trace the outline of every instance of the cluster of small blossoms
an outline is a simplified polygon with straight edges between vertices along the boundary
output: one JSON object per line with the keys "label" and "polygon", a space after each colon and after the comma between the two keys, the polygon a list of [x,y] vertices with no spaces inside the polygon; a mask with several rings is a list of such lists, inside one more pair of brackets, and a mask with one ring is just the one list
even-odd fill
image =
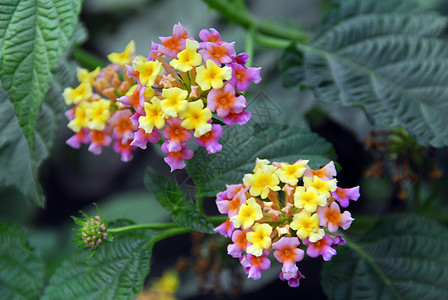
{"label": "cluster of small blossoms", "polygon": [[82,212],[81,212],[85,218],[85,221],[75,217],[72,217],[76,224],[77,224],[81,227],[74,229],[79,232],[76,236],[77,239],[73,241],[79,243],[80,247],[87,247],[96,250],[100,244],[104,241],[108,239],[107,226],[105,220],[101,219],[99,215],[91,217]]}
{"label": "cluster of small blossoms", "polygon": [[63,94],[67,105],[76,105],[65,114],[70,120],[67,126],[76,133],[66,143],[77,149],[82,143],[90,143],[89,151],[99,155],[103,146],[108,146],[114,141],[113,149],[120,154],[123,161],[132,160],[132,151],[136,148],[146,149],[148,143],[158,143],[164,136],[161,149],[167,156],[165,160],[172,170],[181,169],[185,166],[185,160],[193,157],[193,152],[186,144],[193,138],[198,145],[205,147],[209,154],[221,151],[222,147],[217,141],[222,135],[221,123],[230,126],[235,124],[244,125],[251,117],[245,97],[240,93],[247,89],[251,81],[260,83],[260,68],[245,67],[250,55],[243,53],[237,54],[234,48],[234,42],[230,43],[223,41],[219,33],[213,28],[201,30],[199,34],[200,42],[191,37],[188,32],[180,23],[174,26],[172,36],[160,37],[161,43],[152,43],[151,50],[147,58],[134,53],[135,44],[131,41],[122,53],[112,53],[107,58],[113,63],[102,69],[98,68],[90,73],[83,69],[78,69],[78,80],[82,83],[76,88],[66,88]]}
{"label": "cluster of small blossoms", "polygon": [[312,258],[321,255],[324,261],[329,261],[336,253],[336,247],[346,244],[342,234],[338,234],[338,228],[348,229],[354,219],[348,211],[341,212],[340,207],[346,208],[349,204],[349,200],[356,200],[360,197],[359,186],[351,188],[341,188],[337,186],[336,171],[333,161],[318,170],[311,169],[308,165],[308,160],[298,160],[294,164],[274,162],[272,164],[267,160],[257,158],[256,165],[252,174],[246,174],[243,179],[243,184],[228,185],[225,191],[218,193],[216,201],[218,209],[222,214],[227,214],[229,218],[214,231],[232,239],[232,244],[228,245],[228,254],[239,259],[241,264],[249,278],[257,279],[261,278],[261,271],[270,268],[271,260],[268,256],[272,253],[276,260],[283,264],[280,279],[286,280],[291,287],[298,287],[300,278],[304,278],[296,264],[304,258],[305,253]]}

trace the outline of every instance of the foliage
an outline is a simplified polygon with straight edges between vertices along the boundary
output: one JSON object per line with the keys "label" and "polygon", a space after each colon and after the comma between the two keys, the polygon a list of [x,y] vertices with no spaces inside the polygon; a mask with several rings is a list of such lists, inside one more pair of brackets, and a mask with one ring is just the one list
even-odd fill
{"label": "foliage", "polygon": [[39,299],[40,290],[43,288],[44,266],[43,261],[34,250],[30,247],[28,242],[29,236],[28,232],[21,227],[17,225],[4,222],[0,222],[0,297],[3,299]]}
{"label": "foliage", "polygon": [[414,1],[340,1],[330,12],[315,36],[309,43],[292,45],[284,54],[283,69],[286,75],[293,73],[293,77],[285,76],[287,86],[304,84],[315,93],[318,100],[349,106],[358,106],[363,108],[366,113],[379,128],[392,129],[401,125],[421,144],[442,147],[447,146],[448,136],[448,119],[446,102],[440,100],[446,97],[447,82],[446,61],[448,54],[445,40],[441,35],[447,24],[447,18],[436,13],[425,10]]}
{"label": "foliage", "polygon": [[[62,243],[70,238],[63,228],[51,228],[56,247],[51,251],[32,241],[37,222],[44,222],[37,217],[22,225],[0,221],[0,299],[136,299],[150,271],[154,244],[174,236],[194,232],[193,253],[204,258],[195,268],[207,280],[225,271],[238,281],[230,262],[224,258],[228,243],[213,233],[217,231],[233,240],[228,252],[237,256],[235,232],[240,233],[255,224],[250,232],[252,254],[240,259],[248,276],[256,278],[270,266],[267,254],[254,255],[272,248],[271,260],[294,247],[297,256],[293,262],[285,260],[281,275],[292,286],[297,286],[303,275],[292,267],[305,252],[325,259],[322,275],[322,288],[329,299],[441,299],[447,294],[448,238],[445,196],[446,178],[436,164],[445,160],[448,143],[448,47],[446,36],[447,17],[435,7],[446,3],[441,0],[354,0],[318,1],[325,16],[315,31],[309,32],[282,22],[265,22],[251,14],[252,7],[239,0],[203,0],[205,4],[234,25],[244,29],[247,54],[236,54],[231,43],[226,43],[229,59],[238,66],[233,69],[221,63],[203,63],[198,51],[208,52],[206,43],[189,42],[183,58],[172,56],[158,63],[176,78],[185,102],[198,99],[201,111],[210,99],[219,107],[218,91],[225,84],[240,101],[239,111],[215,111],[222,121],[210,115],[199,127],[187,127],[198,143],[191,153],[184,153],[180,165],[175,149],[192,146],[184,141],[168,145],[171,136],[150,143],[163,145],[149,154],[152,159],[129,163],[116,181],[151,192],[123,192],[113,201],[97,201],[100,208],[108,206],[107,218],[84,215],[85,221],[73,217],[82,228],[77,239],[84,239],[87,231],[101,242],[91,249],[66,250]],[[40,184],[47,179],[38,171],[50,156],[64,110],[63,90],[74,82],[78,64],[91,66],[102,60],[76,46],[86,40],[86,32],[77,22],[82,2],[78,0],[14,0],[0,3],[0,194],[15,188],[36,207],[45,208],[45,194]],[[310,242],[310,236],[303,234],[299,246],[281,235],[291,236],[290,225],[298,228],[326,209],[357,199],[361,195],[352,214],[354,221],[345,241],[336,229],[320,235],[328,237],[326,252],[318,249],[321,240]],[[331,175],[321,182],[328,183],[324,202],[311,212],[304,208],[305,196],[297,201],[293,184],[282,178],[282,194],[277,183],[272,186],[265,182],[277,180],[285,162],[293,165],[299,158],[310,162],[294,177],[303,190],[314,188],[314,202],[322,201],[314,175],[320,180],[322,173],[337,171],[331,162],[329,169],[317,170],[333,160],[342,178],[355,169],[352,179],[361,188],[341,189]],[[379,204],[380,186],[365,196],[362,183],[373,185],[370,179],[359,178],[371,160],[358,155],[362,150],[358,141],[349,144],[357,111],[347,107],[357,107],[367,118],[365,123],[378,131],[365,140],[379,160],[367,171],[383,176],[401,195],[389,195],[386,203]],[[139,96],[154,85],[153,98],[161,97],[158,84],[150,84],[139,93],[131,88],[148,66],[146,57],[139,57],[132,68],[107,69],[122,82],[129,81],[124,94],[113,94],[107,85],[101,86],[113,98]],[[256,88],[246,89],[249,81],[259,82],[260,74],[274,96],[269,112],[278,109],[283,115],[255,114],[262,102],[250,100]],[[250,68],[248,57],[260,56],[266,65],[265,48],[273,48],[283,54],[279,61],[273,59],[272,68]],[[304,117],[309,109],[302,99],[309,96],[313,105],[322,108],[324,122],[308,122]],[[242,196],[247,214],[229,210],[230,204],[218,204],[218,210],[228,217],[215,216],[215,202],[232,200]],[[200,140],[199,128],[208,129],[212,124],[224,130],[209,141]],[[160,167],[160,154],[171,160],[171,170],[186,168],[166,175]],[[205,73],[205,66],[223,73],[216,87],[210,88],[204,82],[213,82],[213,72]],[[346,131],[338,131],[342,126],[331,121],[327,115],[341,113]],[[130,1],[128,10],[136,14],[146,1]],[[235,88],[237,68],[252,79],[238,81],[242,88]],[[114,100],[110,115],[121,109],[136,112],[135,107],[124,107]],[[285,87],[297,89],[300,93],[292,96],[276,85],[281,78]],[[254,182],[270,188],[251,192],[253,197],[245,201]],[[235,230],[232,219],[253,223]],[[172,35],[182,40],[182,25],[177,24]],[[265,259],[255,271],[249,259]],[[163,88],[174,93],[167,74]],[[190,73],[191,57],[200,58]],[[127,53],[127,61],[134,62],[133,50]],[[352,166],[341,163],[347,157],[352,157]],[[79,202],[74,205],[66,203],[71,215]],[[271,166],[256,158],[279,162]],[[188,121],[194,123],[195,116],[192,107]],[[68,173],[54,172],[59,176],[70,180]],[[299,284],[304,285],[317,278],[307,278]],[[122,219],[126,215],[142,224]],[[110,186],[112,194],[122,185]],[[356,190],[357,196],[348,196],[349,190]],[[172,248],[182,248],[177,239]],[[116,61],[120,61],[120,53],[114,53]],[[199,90],[195,79],[203,81]],[[141,135],[152,134],[142,128]],[[101,165],[108,173],[110,165]],[[134,180],[143,174],[143,181]],[[5,203],[15,199],[0,199]],[[211,237],[208,242],[197,241]]]}
{"label": "foliage", "polygon": [[434,299],[445,296],[448,277],[445,271],[448,263],[446,253],[448,246],[446,228],[431,220],[413,215],[394,215],[384,219],[376,225],[358,242],[340,252],[332,262],[326,265],[323,272],[323,282],[326,292],[330,299]]}

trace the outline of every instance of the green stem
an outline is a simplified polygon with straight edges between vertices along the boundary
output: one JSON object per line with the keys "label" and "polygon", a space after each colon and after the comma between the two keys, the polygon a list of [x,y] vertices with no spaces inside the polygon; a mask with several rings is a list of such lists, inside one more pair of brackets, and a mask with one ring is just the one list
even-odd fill
{"label": "green stem", "polygon": [[256,19],[245,10],[231,2],[220,0],[204,0],[210,7],[216,9],[219,13],[230,21],[237,23],[247,29],[253,28],[257,31],[266,35],[292,41],[299,41],[303,42],[308,39],[308,35],[299,28],[288,27],[276,24],[262,22]]}
{"label": "green stem", "polygon": [[91,70],[92,70],[99,66],[100,67],[105,67],[108,63],[104,60],[77,46],[74,49],[73,55],[80,65]]}
{"label": "green stem", "polygon": [[150,242],[150,243],[154,244],[159,241],[167,238],[173,236],[188,233],[192,231],[192,229],[186,228],[179,228],[181,227],[177,228],[168,229],[157,234]]}
{"label": "green stem", "polygon": [[283,39],[272,37],[267,36],[262,34],[256,34],[254,38],[257,43],[265,47],[272,48],[280,48],[282,49],[287,47],[291,45],[291,41]]}
{"label": "green stem", "polygon": [[174,223],[151,223],[149,224],[139,224],[120,227],[114,228],[109,228],[108,227],[107,232],[111,234],[118,234],[126,232],[138,230],[155,229],[157,230],[164,229],[178,228],[178,225]]}
{"label": "green stem", "polygon": [[251,67],[252,63],[252,59],[254,51],[254,46],[255,30],[254,28],[250,28],[246,34],[245,52],[249,55],[249,59],[246,64],[247,69],[248,68]]}
{"label": "green stem", "polygon": [[228,218],[228,217],[223,215],[219,215],[217,216],[210,216],[206,217],[208,221],[212,223],[215,226],[219,225],[226,221]]}

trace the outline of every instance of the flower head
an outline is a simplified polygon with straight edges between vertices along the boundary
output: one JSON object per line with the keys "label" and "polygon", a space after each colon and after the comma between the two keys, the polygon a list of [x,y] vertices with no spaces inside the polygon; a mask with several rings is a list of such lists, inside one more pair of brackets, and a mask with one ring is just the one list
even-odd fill
{"label": "flower head", "polygon": [[[290,286],[295,287],[299,285],[300,278],[304,278],[297,265],[305,256],[305,251],[308,256],[313,257],[321,255],[325,261],[330,260],[336,253],[335,248],[344,245],[345,241],[341,234],[336,234],[337,228],[347,229],[353,220],[349,212],[340,213],[339,208],[334,198],[329,194],[335,189],[336,179],[328,177],[324,180],[316,176],[308,177],[304,175],[309,168],[307,160],[297,160],[294,164],[274,162],[264,159],[257,158],[253,172],[245,175],[242,184],[227,185],[226,190],[217,194],[216,203],[220,212],[228,215],[230,221],[235,227],[232,236],[233,244],[228,245],[228,254],[234,257],[240,258],[240,262],[250,278],[258,279],[261,275],[260,268],[252,267],[263,262],[267,263],[265,259],[271,252],[278,261],[283,264],[280,278],[287,281]],[[226,236],[230,235],[229,231],[225,231]],[[254,258],[256,263],[250,263]],[[223,231],[221,224],[219,231]]]}

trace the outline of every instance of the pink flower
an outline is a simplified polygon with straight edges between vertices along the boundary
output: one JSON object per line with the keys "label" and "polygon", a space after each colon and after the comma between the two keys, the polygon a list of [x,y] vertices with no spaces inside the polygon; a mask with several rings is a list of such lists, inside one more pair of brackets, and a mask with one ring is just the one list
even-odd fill
{"label": "pink flower", "polygon": [[239,258],[244,251],[246,251],[247,245],[248,247],[248,242],[246,236],[247,232],[251,231],[253,230],[235,230],[232,235],[232,241],[234,242],[233,244],[229,244],[227,248],[228,254],[235,258]]}
{"label": "pink flower", "polygon": [[250,57],[249,54],[243,52],[239,54],[235,57],[234,56],[234,61],[239,64],[244,66],[247,62]]}
{"label": "pink flower", "polygon": [[305,277],[298,269],[297,271],[292,278],[288,279],[286,279],[283,272],[281,272],[279,277],[280,277],[281,280],[287,280],[290,287],[298,287],[300,284],[300,282],[299,282],[301,278],[305,278]]}
{"label": "pink flower", "polygon": [[360,196],[359,190],[359,186],[354,187],[345,189],[337,187],[336,191],[332,192],[331,193],[331,194],[339,203],[343,208],[348,207],[349,203],[349,200],[352,200],[357,201]]}
{"label": "pink flower", "polygon": [[298,237],[282,237],[280,240],[272,244],[272,248],[275,249],[274,256],[279,262],[283,263],[282,272],[285,279],[288,280],[294,277],[298,270],[298,269],[295,263],[302,260],[304,256],[304,251],[296,247],[300,244]]}
{"label": "pink flower", "polygon": [[181,126],[182,120],[177,117],[171,117],[167,120],[168,126],[163,128],[163,133],[167,141],[167,147],[168,151],[173,152],[179,151],[182,147],[182,145],[188,142],[191,138],[193,134],[190,130],[188,130]]}
{"label": "pink flower", "polygon": [[341,214],[339,207],[336,202],[332,202],[330,206],[326,206],[324,207],[320,206],[317,210],[317,214],[319,215],[319,225],[328,227],[329,232],[334,233],[341,227],[345,230],[349,228],[354,219],[351,216],[350,212],[346,211]]}
{"label": "pink flower", "polygon": [[232,73],[232,77],[229,81],[229,83],[236,87],[240,91],[246,91],[249,86],[251,81],[257,84],[261,81],[260,72],[261,68],[247,68],[237,63],[231,63]]}
{"label": "pink flower", "polygon": [[228,191],[223,191],[225,192],[218,193],[216,202],[219,212],[223,214],[228,214],[229,218],[230,217],[237,215],[240,207],[243,203],[245,203],[247,198],[245,194],[248,189],[249,188],[243,188],[245,189],[241,189],[231,198],[227,196],[230,194]]}
{"label": "pink flower", "polygon": [[120,153],[121,155],[121,159],[123,162],[127,162],[131,160],[133,157],[132,152],[135,148],[135,147],[130,145],[130,141],[123,143],[119,141],[117,141],[113,144],[113,148],[116,153]]}
{"label": "pink flower", "polygon": [[337,175],[336,169],[333,160],[323,167],[317,170],[313,170],[307,166],[305,167],[307,168],[303,176],[305,177],[309,177],[313,178],[313,176],[317,176],[318,177],[322,180],[330,180]]}
{"label": "pink flower", "polygon": [[231,111],[226,117],[225,116],[223,121],[226,125],[230,126],[234,125],[236,123],[239,125],[243,125],[247,123],[250,119],[251,117],[251,113],[243,110],[242,112],[238,113],[233,112]]}
{"label": "pink flower", "polygon": [[194,137],[194,139],[198,145],[203,146],[204,146],[209,154],[217,153],[217,152],[221,151],[222,147],[222,145],[218,143],[218,139],[221,138],[223,133],[221,125],[217,124],[213,124],[215,125],[212,125],[212,129],[199,137]]}
{"label": "pink flower", "polygon": [[222,41],[221,36],[217,30],[213,28],[211,28],[208,30],[204,29],[200,31],[199,36],[199,38],[204,42],[200,43],[199,43],[201,48],[205,48],[206,41],[207,42],[220,44]]}
{"label": "pink flower", "polygon": [[134,137],[131,143],[131,147],[132,146],[138,147],[142,149],[146,149],[147,148],[147,144],[148,142],[152,143],[156,143],[161,139],[161,135],[157,129],[153,128],[152,132],[149,134],[146,133],[145,130],[140,128],[137,132],[134,133]]}
{"label": "pink flower", "polygon": [[80,130],[74,135],[67,140],[66,143],[67,144],[73,148],[78,149],[80,148],[81,144],[86,144],[90,142],[89,134],[87,129],[83,128]]}
{"label": "pink flower", "polygon": [[133,107],[138,114],[143,114],[145,113],[144,108],[144,103],[145,101],[144,96],[144,92],[146,88],[139,84],[134,90],[131,95],[126,95],[116,99],[120,102],[125,106],[128,107]]}
{"label": "pink flower", "polygon": [[218,43],[220,44],[209,42],[205,42],[205,49],[199,51],[199,54],[201,54],[204,60],[211,60],[215,62],[219,66],[222,64],[227,64],[232,62],[232,59],[236,54],[234,47],[234,42],[230,43],[224,42]]}
{"label": "pink flower", "polygon": [[248,278],[253,278],[251,279],[257,280],[261,278],[261,270],[265,270],[269,269],[271,265],[271,262],[266,256],[270,253],[266,250],[264,250],[262,256],[258,256],[258,257],[247,253],[246,257],[247,261],[245,269],[246,274],[248,274]]}
{"label": "pink flower", "polygon": [[188,31],[182,26],[180,22],[173,27],[173,32],[172,36],[166,37],[159,37],[162,43],[158,48],[159,53],[167,56],[173,58],[177,58],[177,54],[181,51],[185,49],[186,45],[186,38],[188,38]]}
{"label": "pink flower", "polygon": [[219,89],[212,89],[209,93],[207,97],[207,106],[212,112],[217,111],[217,115],[220,117],[226,117],[232,111],[235,113],[240,113],[247,107],[246,98],[242,95],[236,97],[234,88],[230,83],[226,83],[223,88]]}
{"label": "pink flower", "polygon": [[165,157],[164,160],[170,167],[171,168],[171,172],[177,169],[181,169],[185,167],[186,166],[185,161],[187,159],[191,159],[193,156],[193,150],[190,149],[185,147],[186,145],[187,144],[183,145],[179,151],[175,151],[171,152],[168,149],[168,143],[164,142],[161,147],[161,149],[164,153],[168,154],[168,157]]}
{"label": "pink flower", "polygon": [[215,228],[214,231],[226,237],[229,237],[229,239],[232,235],[233,230],[235,229],[232,222],[229,220],[231,219],[227,219],[225,222]]}
{"label": "pink flower", "polygon": [[322,239],[318,241],[313,243],[308,240],[310,239],[307,238],[303,240],[303,244],[308,245],[308,247],[306,251],[307,255],[311,257],[316,257],[320,255],[322,255],[324,261],[328,261],[337,253],[335,249],[332,247],[333,241],[331,237],[327,234],[326,233]]}
{"label": "pink flower", "polygon": [[134,137],[134,132],[138,129],[132,122],[129,118],[133,115],[130,109],[125,109],[115,112],[108,122],[112,128],[112,135],[114,139],[122,141],[124,143],[133,139]]}
{"label": "pink flower", "polygon": [[106,129],[103,131],[94,130],[90,131],[89,136],[92,143],[90,145],[88,149],[88,151],[89,151],[97,155],[100,154],[103,146],[108,146],[112,143],[112,139],[109,134],[108,129]]}

